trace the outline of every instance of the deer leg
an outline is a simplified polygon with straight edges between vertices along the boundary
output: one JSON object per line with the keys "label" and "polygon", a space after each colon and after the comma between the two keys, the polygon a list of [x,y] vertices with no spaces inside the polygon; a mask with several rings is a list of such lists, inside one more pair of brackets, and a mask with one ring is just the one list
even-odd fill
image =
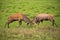
{"label": "deer leg", "polygon": [[41,23],[43,23],[43,20],[41,20]]}
{"label": "deer leg", "polygon": [[52,24],[54,27],[55,22],[53,19]]}
{"label": "deer leg", "polygon": [[11,20],[7,22],[8,27],[9,29],[9,24],[13,22],[12,20]]}
{"label": "deer leg", "polygon": [[19,27],[22,23],[22,21],[19,21]]}
{"label": "deer leg", "polygon": [[52,26],[54,26],[55,21],[53,20],[49,20],[52,22]]}
{"label": "deer leg", "polygon": [[9,24],[11,23],[8,23],[8,27],[9,29]]}
{"label": "deer leg", "polygon": [[39,17],[37,17],[36,20],[36,21],[39,26],[40,21]]}
{"label": "deer leg", "polygon": [[5,27],[7,25],[9,29],[9,26],[10,22],[6,22]]}
{"label": "deer leg", "polygon": [[53,26],[56,25],[54,26],[58,27],[55,22],[55,20],[53,20]]}
{"label": "deer leg", "polygon": [[55,22],[54,20],[53,20],[51,20],[53,27]]}
{"label": "deer leg", "polygon": [[40,22],[41,21],[37,21],[38,26]]}

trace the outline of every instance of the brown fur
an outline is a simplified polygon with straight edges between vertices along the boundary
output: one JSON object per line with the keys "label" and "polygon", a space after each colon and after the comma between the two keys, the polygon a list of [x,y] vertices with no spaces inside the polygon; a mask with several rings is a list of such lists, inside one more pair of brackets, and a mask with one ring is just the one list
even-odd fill
{"label": "brown fur", "polygon": [[28,24],[30,24],[30,19],[28,17],[21,13],[15,13],[17,14],[10,15],[8,18],[8,20],[6,24],[8,24],[8,28],[9,28],[9,24],[15,21],[19,21],[19,27],[22,23],[22,21],[24,21]]}
{"label": "brown fur", "polygon": [[42,13],[43,14],[38,14],[32,21],[33,24],[43,22],[45,19],[46,21],[48,20],[53,23],[51,24],[54,25],[55,21],[54,20],[54,16],[50,14],[46,14]]}

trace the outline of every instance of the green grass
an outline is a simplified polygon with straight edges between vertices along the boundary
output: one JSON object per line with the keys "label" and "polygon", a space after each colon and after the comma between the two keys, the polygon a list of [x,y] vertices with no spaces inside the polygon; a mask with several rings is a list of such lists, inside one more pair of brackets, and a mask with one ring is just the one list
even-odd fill
{"label": "green grass", "polygon": [[[2,0],[0,1],[0,35],[2,36],[0,38],[1,40],[7,40],[8,39],[8,40],[60,40],[59,38],[60,36],[59,36],[59,32],[57,32],[58,31],[58,28],[60,29],[60,15],[59,14],[60,14],[60,1],[59,0],[11,0],[9,1],[9,0]],[[10,28],[9,29],[7,27],[5,29],[4,26],[6,22],[9,15],[19,12],[21,12],[23,13],[32,20],[34,16],[36,16],[37,14],[39,14],[39,13],[49,13],[49,14],[53,14],[55,17],[54,16],[56,24],[59,26],[56,28],[57,31],[54,32],[52,32],[52,29],[54,29],[55,27],[52,28],[51,23],[49,21],[45,21],[42,23],[39,24],[39,25],[34,25],[30,27],[30,26],[27,26],[25,22],[22,23],[22,27],[17,28],[18,27],[18,22],[14,22],[10,24]],[[47,29],[48,27],[51,27],[51,31],[50,30],[47,31],[47,30],[46,30],[46,32],[44,31],[46,29],[46,26],[47,26]],[[28,34],[26,34],[24,33],[24,29],[29,32],[27,32]],[[40,31],[39,30],[42,30],[37,28],[42,28],[43,26],[44,30]],[[35,33],[32,30],[36,31]],[[16,32],[19,33],[16,35]],[[44,36],[44,33],[45,33],[45,36]],[[57,16],[58,14],[59,16]],[[38,32],[36,30],[38,30]],[[31,32],[31,34],[29,34]],[[25,35],[25,38],[24,35]],[[16,30],[18,30],[16,31]],[[56,34],[55,33],[56,32]],[[8,33],[10,33],[8,34]],[[49,33],[51,33],[49,34]],[[28,35],[26,36],[26,35]],[[53,36],[53,35],[55,35]],[[60,31],[60,30],[59,31]],[[12,31],[12,32],[11,32]],[[41,32],[41,33],[40,32]],[[42,37],[41,37],[42,36]],[[44,39],[45,38],[45,39]]]}
{"label": "green grass", "polygon": [[25,27],[24,29],[22,25],[22,27],[18,27],[17,29],[17,27],[13,28],[9,28],[8,30],[8,28],[4,28],[0,30],[0,37],[1,35],[0,39],[3,40],[7,40],[5,39],[10,40],[60,40],[60,30],[58,28],[50,26],[44,26],[42,25],[40,26],[37,25],[29,28],[27,27],[28,28]]}

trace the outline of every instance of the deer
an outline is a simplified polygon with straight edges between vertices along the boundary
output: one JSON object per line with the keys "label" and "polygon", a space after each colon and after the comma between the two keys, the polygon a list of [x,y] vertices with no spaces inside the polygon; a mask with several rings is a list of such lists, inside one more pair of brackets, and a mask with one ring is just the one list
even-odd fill
{"label": "deer", "polygon": [[22,13],[16,13],[14,14],[13,14],[9,16],[5,25],[5,27],[7,23],[9,29],[9,24],[15,21],[18,21],[19,23],[19,27],[22,23],[23,20],[27,25],[31,24],[31,22],[29,18],[25,15]]}
{"label": "deer", "polygon": [[50,21],[54,27],[55,24],[57,26],[54,19],[54,16],[51,14],[42,13],[37,15],[33,18],[32,22],[33,24],[37,24],[38,22],[38,25],[41,21],[41,23],[45,20],[46,21]]}

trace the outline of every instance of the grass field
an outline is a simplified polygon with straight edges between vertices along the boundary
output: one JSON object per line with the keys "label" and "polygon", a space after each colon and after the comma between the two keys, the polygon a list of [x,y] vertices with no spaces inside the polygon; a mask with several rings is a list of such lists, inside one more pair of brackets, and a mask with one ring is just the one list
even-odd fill
{"label": "grass field", "polygon": [[[0,40],[60,40],[60,0],[0,0]],[[17,24],[18,26],[18,22],[14,22],[10,24],[10,28],[6,28],[8,27],[4,28],[4,26],[5,24],[9,15],[19,12],[23,13],[32,20],[34,16],[35,16],[40,13],[46,13],[53,14],[55,19],[55,21],[58,26],[58,27],[53,26],[55,27],[53,27],[49,21],[44,21],[43,24],[41,22],[40,25],[27,26],[25,22],[23,22],[21,27],[18,28]]]}

